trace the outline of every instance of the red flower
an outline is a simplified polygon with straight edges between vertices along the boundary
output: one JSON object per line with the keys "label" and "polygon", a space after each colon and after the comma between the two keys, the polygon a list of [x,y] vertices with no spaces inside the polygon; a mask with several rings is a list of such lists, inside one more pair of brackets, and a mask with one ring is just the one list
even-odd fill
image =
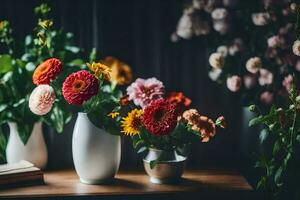
{"label": "red flower", "polygon": [[171,104],[167,101],[163,99],[158,99],[160,100],[155,100],[150,103],[144,110],[143,117],[143,122],[145,126],[145,127],[150,133],[158,136],[162,135],[166,135],[170,133],[175,127],[177,123],[177,117],[178,115],[176,109],[176,105],[172,104]]}
{"label": "red flower", "polygon": [[59,59],[55,58],[51,58],[49,59],[48,59],[39,65],[35,70],[32,77],[34,85],[46,84],[49,84],[52,79],[53,81],[62,70],[62,63]]}
{"label": "red flower", "polygon": [[99,87],[98,79],[93,75],[87,71],[86,70],[82,70],[77,72],[76,72],[69,75],[65,80],[63,84],[62,92],[64,97],[69,104],[80,105],[85,101],[89,99],[98,93]]}
{"label": "red flower", "polygon": [[166,101],[170,102],[168,103],[176,104],[176,105],[178,109],[178,111],[182,113],[183,110],[185,110],[185,108],[190,106],[192,102],[188,97],[184,96],[185,95],[181,92],[170,92],[166,97]]}

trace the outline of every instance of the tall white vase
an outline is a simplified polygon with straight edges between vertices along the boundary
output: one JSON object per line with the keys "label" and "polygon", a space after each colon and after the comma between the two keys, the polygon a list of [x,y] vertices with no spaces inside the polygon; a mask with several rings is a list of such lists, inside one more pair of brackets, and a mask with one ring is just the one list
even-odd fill
{"label": "tall white vase", "polygon": [[45,168],[48,160],[48,154],[42,130],[42,123],[40,122],[35,123],[31,134],[26,145],[24,145],[19,135],[18,128],[17,124],[12,122],[11,122],[9,123],[8,124],[10,129],[10,133],[7,145],[6,152],[6,158],[8,163],[15,163],[20,161],[21,160],[26,160],[32,163],[36,166],[42,169]]}
{"label": "tall white vase", "polygon": [[98,128],[91,123],[86,113],[78,113],[78,115],[73,132],[72,147],[73,159],[76,171],[82,183],[91,184],[97,184],[104,183],[113,179],[119,168],[121,156],[121,141],[120,136],[111,135],[104,130]]}

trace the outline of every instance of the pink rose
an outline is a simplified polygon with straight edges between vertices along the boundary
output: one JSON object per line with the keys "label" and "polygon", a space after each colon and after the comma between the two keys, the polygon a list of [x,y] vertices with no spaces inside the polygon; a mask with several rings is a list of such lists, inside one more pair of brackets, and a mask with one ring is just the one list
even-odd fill
{"label": "pink rose", "polygon": [[260,74],[259,79],[258,78],[259,84],[262,85],[260,86],[269,85],[273,83],[273,75],[269,70],[265,69],[264,70],[263,68],[259,70]]}
{"label": "pink rose", "polygon": [[282,84],[286,89],[288,92],[291,90],[293,81],[293,76],[289,74],[289,75],[285,77],[282,83]]}

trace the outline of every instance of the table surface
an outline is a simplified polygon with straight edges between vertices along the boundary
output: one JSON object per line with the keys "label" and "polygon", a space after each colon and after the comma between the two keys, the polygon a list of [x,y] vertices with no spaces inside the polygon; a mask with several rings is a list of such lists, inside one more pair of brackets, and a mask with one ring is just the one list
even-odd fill
{"label": "table surface", "polygon": [[21,187],[17,188],[3,189],[0,190],[0,198],[16,198],[49,197],[91,196],[105,197],[122,195],[145,195],[166,194],[201,193],[205,191],[230,192],[232,193],[237,192],[253,192],[252,188],[243,176],[236,172],[223,170],[188,170],[184,173],[182,181],[176,184],[170,185],[157,185],[149,182],[149,177],[142,171],[134,172],[126,171],[117,173],[114,183],[109,185],[87,185],[80,183],[79,179],[74,170],[62,170],[60,171],[55,171],[45,172],[44,177],[45,181],[44,185]]}

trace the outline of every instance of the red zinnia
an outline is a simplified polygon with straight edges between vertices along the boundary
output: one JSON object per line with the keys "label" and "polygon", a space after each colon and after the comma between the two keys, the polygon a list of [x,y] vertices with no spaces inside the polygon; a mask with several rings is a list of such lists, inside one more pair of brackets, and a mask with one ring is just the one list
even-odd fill
{"label": "red zinnia", "polygon": [[155,100],[150,103],[144,110],[143,115],[143,122],[147,130],[151,133],[158,136],[162,135],[166,135],[170,133],[175,127],[177,123],[177,117],[178,115],[176,109],[176,105],[170,103],[163,99],[158,99],[160,100]]}
{"label": "red zinnia", "polygon": [[98,79],[93,75],[87,71],[86,70],[82,70],[77,72],[76,72],[69,75],[65,80],[63,84],[62,92],[64,97],[69,104],[80,105],[85,101],[89,99],[98,93],[99,86]]}
{"label": "red zinnia", "polygon": [[35,70],[32,77],[34,85],[46,84],[49,84],[52,79],[53,81],[62,70],[62,63],[59,59],[55,58],[51,58],[49,59],[48,59],[39,65]]}

